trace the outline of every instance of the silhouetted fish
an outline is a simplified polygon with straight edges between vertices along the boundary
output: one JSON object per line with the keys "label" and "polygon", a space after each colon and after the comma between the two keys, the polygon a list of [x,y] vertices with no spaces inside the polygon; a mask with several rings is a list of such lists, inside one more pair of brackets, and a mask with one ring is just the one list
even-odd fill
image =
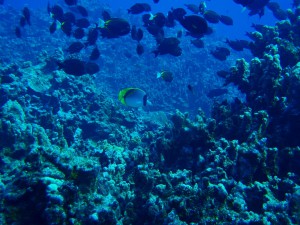
{"label": "silhouetted fish", "polygon": [[22,34],[21,36],[21,31],[20,27],[16,27],[15,29],[15,33],[16,37],[21,38]]}
{"label": "silhouetted fish", "polygon": [[219,19],[220,21],[221,22],[226,25],[233,25],[233,19],[231,17],[224,15],[220,15]]}
{"label": "silhouetted fish", "polygon": [[198,39],[192,40],[191,39],[191,43],[196,47],[199,48],[203,48],[204,47],[204,43],[199,37]]}
{"label": "silhouetted fish", "polygon": [[77,53],[81,51],[84,47],[84,46],[85,45],[80,42],[75,42],[73,43],[65,50],[71,54]]}
{"label": "silhouetted fish", "polygon": [[82,28],[88,28],[90,25],[90,21],[89,23],[88,19],[84,18],[79,18],[81,19],[77,19],[75,23],[76,26]]}
{"label": "silhouetted fish", "polygon": [[187,8],[188,9],[195,14],[198,14],[199,12],[199,7],[197,5],[193,4],[184,4]]}
{"label": "silhouetted fish", "polygon": [[86,73],[90,75],[92,75],[98,72],[99,72],[100,68],[99,68],[98,64],[97,64],[93,62],[88,62],[87,64],[86,62],[85,69]]}
{"label": "silhouetted fish", "polygon": [[214,11],[210,10],[206,10],[203,15],[203,16],[208,22],[213,23],[218,23],[220,20],[220,16]]}
{"label": "silhouetted fish", "polygon": [[89,30],[86,44],[87,46],[90,45],[94,45],[96,42],[98,38],[98,32],[97,28],[93,28]]}
{"label": "silhouetted fish", "polygon": [[26,24],[26,18],[23,16],[22,15],[19,21],[19,23],[20,27],[24,27]]}
{"label": "silhouetted fish", "polygon": [[147,12],[151,11],[151,6],[149,4],[145,3],[137,3],[135,4],[128,9],[128,13],[133,14],[141,14],[139,13]]}
{"label": "silhouetted fish", "polygon": [[208,92],[207,95],[209,98],[219,97],[220,96],[228,93],[228,90],[224,88],[215,88],[217,89],[213,89]]}
{"label": "silhouetted fish", "polygon": [[130,25],[126,20],[119,18],[111,18],[111,19],[107,21],[106,20],[104,24],[99,27],[102,36],[108,38],[117,38],[121,36],[127,35],[131,30]]}
{"label": "silhouetted fish", "polygon": [[85,74],[86,74],[85,67],[85,62],[78,59],[72,58],[64,60],[62,63],[58,63],[59,68],[64,70],[65,73],[76,76],[81,76]]}
{"label": "silhouetted fish", "polygon": [[78,28],[74,30],[73,35],[76,39],[81,39],[85,36],[85,32],[83,28]]}
{"label": "silhouetted fish", "polygon": [[85,7],[78,5],[77,4],[77,8],[78,12],[82,15],[80,16],[87,17],[88,16],[88,12]]}
{"label": "silhouetted fish", "polygon": [[245,48],[248,48],[249,46],[249,42],[245,40],[232,40],[226,39],[226,43],[233,49],[237,51],[241,51]]}
{"label": "silhouetted fish", "polygon": [[230,54],[230,53],[229,49],[228,49],[224,47],[216,47],[216,49],[211,51],[210,53],[217,59],[222,60],[220,61],[225,61]]}
{"label": "silhouetted fish", "polygon": [[64,22],[67,21],[73,24],[75,24],[76,20],[76,19],[75,15],[71,12],[67,12],[63,14],[63,20]]}
{"label": "silhouetted fish", "polygon": [[111,15],[109,14],[110,13],[105,10],[103,10],[102,13],[102,17],[104,21],[106,21],[110,19],[111,19]]}
{"label": "silhouetted fish", "polygon": [[65,0],[65,3],[70,6],[72,5],[76,5],[77,4],[77,0]]}
{"label": "silhouetted fish", "polygon": [[155,55],[156,58],[159,55],[170,54],[174,56],[179,56],[182,54],[182,50],[179,46],[180,42],[177,38],[171,37],[169,38],[164,38],[159,44],[156,50],[153,51],[153,52]]}
{"label": "silhouetted fish", "polygon": [[100,52],[97,46],[92,50],[90,57],[88,58],[91,60],[97,60],[100,56]]}
{"label": "silhouetted fish", "polygon": [[138,42],[136,49],[136,51],[139,56],[143,54],[144,52],[144,47],[139,43]]}
{"label": "silhouetted fish", "polygon": [[208,28],[208,27],[207,23],[205,19],[199,16],[195,15],[192,15],[188,16],[182,17],[184,18],[180,20],[180,24],[193,35],[195,35],[199,36],[203,35],[207,32]]}
{"label": "silhouetted fish", "polygon": [[63,10],[60,6],[56,5],[52,6],[54,7],[50,7],[50,13],[52,18],[59,21],[59,22],[63,22],[64,20],[64,14]]}
{"label": "silhouetted fish", "polygon": [[23,15],[25,18],[28,25],[31,25],[30,15],[30,11],[29,11],[28,7],[24,7],[23,10]]}
{"label": "silhouetted fish", "polygon": [[182,8],[174,8],[176,9],[172,9],[172,14],[174,19],[180,21],[184,18],[183,17],[188,13]]}

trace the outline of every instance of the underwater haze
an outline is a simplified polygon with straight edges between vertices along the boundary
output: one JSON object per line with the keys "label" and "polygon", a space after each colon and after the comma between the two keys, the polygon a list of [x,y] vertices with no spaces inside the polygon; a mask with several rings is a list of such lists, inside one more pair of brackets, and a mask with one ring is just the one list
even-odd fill
{"label": "underwater haze", "polygon": [[27,1],[0,0],[0,85],[0,225],[93,225],[97,224],[126,225],[197,225],[216,224],[295,225],[300,224],[300,59],[300,0],[146,0],[142,1],[74,0]]}

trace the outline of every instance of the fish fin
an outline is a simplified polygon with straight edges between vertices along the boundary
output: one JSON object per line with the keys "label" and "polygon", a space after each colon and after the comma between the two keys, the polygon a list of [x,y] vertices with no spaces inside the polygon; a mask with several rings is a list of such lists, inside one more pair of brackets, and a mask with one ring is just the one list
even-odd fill
{"label": "fish fin", "polygon": [[63,23],[62,23],[58,21],[56,21],[56,30],[61,29],[62,29]]}
{"label": "fish fin", "polygon": [[149,20],[152,21],[155,17],[156,16],[151,13],[150,14],[150,16]]}
{"label": "fish fin", "polygon": [[157,72],[157,78],[161,78],[162,74],[161,72]]}
{"label": "fish fin", "polygon": [[105,21],[101,19],[99,19],[98,24],[99,29],[100,28],[104,28],[105,26]]}
{"label": "fish fin", "polygon": [[146,106],[147,104],[147,95],[144,95],[143,100],[143,106]]}

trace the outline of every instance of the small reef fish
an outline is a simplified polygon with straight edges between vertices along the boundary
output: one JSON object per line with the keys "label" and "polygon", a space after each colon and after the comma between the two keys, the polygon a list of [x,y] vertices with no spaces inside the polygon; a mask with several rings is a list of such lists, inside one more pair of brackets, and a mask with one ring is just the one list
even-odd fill
{"label": "small reef fish", "polygon": [[171,82],[173,80],[173,76],[172,72],[163,70],[163,71],[157,73],[157,78],[160,78],[167,82]]}
{"label": "small reef fish", "polygon": [[119,93],[118,98],[121,103],[127,106],[138,108],[136,107],[142,107],[147,105],[147,96],[146,92],[141,89],[137,88],[124,88],[126,89],[122,89]]}

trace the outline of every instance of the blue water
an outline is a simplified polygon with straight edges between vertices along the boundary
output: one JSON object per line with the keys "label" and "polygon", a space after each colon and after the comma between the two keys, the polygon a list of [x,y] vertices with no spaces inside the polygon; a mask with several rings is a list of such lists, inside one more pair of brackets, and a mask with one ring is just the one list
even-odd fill
{"label": "blue water", "polygon": [[[205,49],[193,48],[189,42],[193,39],[189,37],[181,39],[183,50],[183,57],[186,56],[186,62],[181,61],[181,57],[174,57],[164,56],[154,59],[152,52],[155,48],[155,42],[152,36],[144,29],[145,38],[141,41],[145,46],[145,53],[141,56],[139,61],[130,57],[135,56],[136,43],[127,37],[123,37],[115,40],[100,40],[98,45],[103,46],[102,52],[104,57],[100,57],[97,63],[116,75],[120,80],[106,79],[110,86],[113,98],[117,99],[118,90],[130,86],[137,86],[146,89],[150,93],[149,101],[158,106],[163,102],[168,105],[168,101],[172,102],[169,106],[189,111],[193,116],[199,106],[209,115],[212,101],[205,96],[211,88],[218,88],[222,86],[223,81],[215,75],[218,70],[227,69],[235,63],[235,59],[242,57],[248,60],[252,58],[249,50],[239,52],[232,50],[229,59],[224,63],[216,61],[209,53],[217,46],[229,47],[224,43],[227,39],[232,40],[241,39],[250,40],[245,34],[254,30],[251,24],[261,24],[273,26],[277,21],[269,9],[265,8],[265,15],[261,17],[257,15],[249,16],[249,10],[243,8],[239,5],[230,0],[213,0],[206,1],[207,9],[213,10],[218,13],[230,16],[234,22],[234,26],[227,26],[221,23],[208,25],[214,30],[213,34],[204,36]],[[49,35],[49,27],[53,20],[46,12],[48,1],[13,1],[7,0],[1,8],[15,11],[12,15],[3,18],[3,24],[9,29],[1,32],[2,36],[8,39],[6,45],[13,44],[7,51],[13,55],[17,53],[12,46],[18,44],[23,51],[19,52],[25,61],[29,60],[36,64],[41,47],[51,55],[59,48],[66,49],[75,39],[66,37],[61,31],[56,31],[53,35]],[[127,10],[137,1],[116,1],[112,2],[108,1],[79,1],[90,13],[89,18],[92,24],[98,23],[102,9],[108,9],[114,17],[122,17],[129,20],[132,25],[142,26],[141,15],[128,15]],[[32,26],[22,29],[24,39],[15,41],[14,28],[18,23],[22,8],[26,6],[32,11]],[[172,8],[181,7],[185,8],[185,3],[198,5],[198,1],[191,1],[185,2],[168,0],[155,4],[151,1],[144,1],[151,5],[153,14],[160,12],[166,13]],[[175,72],[175,78],[172,84],[164,84],[155,78],[155,73],[167,67]],[[230,90],[233,94],[224,97],[230,101],[235,97],[239,97],[243,102],[243,97],[233,85]],[[174,36],[183,28],[178,25],[174,28],[166,30],[166,36]],[[283,10],[291,7],[292,1],[277,1]],[[105,54],[110,55],[118,66],[114,67],[108,66]],[[132,70],[123,75],[122,66],[128,64],[134,64]],[[64,1],[49,1],[50,5],[59,4],[67,11],[71,7],[65,6]],[[189,83],[195,87],[196,96],[191,96],[186,87]],[[113,59],[119,54],[127,54],[127,59]],[[8,54],[3,54],[3,61],[9,61]],[[103,76],[98,74],[97,80],[103,81]],[[89,49],[85,49],[87,53],[80,56],[87,58]],[[141,71],[137,64],[146,65]],[[117,52],[112,49],[119,45]],[[178,90],[172,98],[173,90]],[[149,82],[155,85],[148,87]],[[166,98],[165,90],[170,97]],[[40,40],[38,44],[34,44],[36,40]],[[34,52],[29,46],[36,48]],[[140,72],[141,76],[134,76]],[[188,15],[192,14],[188,9]]]}

